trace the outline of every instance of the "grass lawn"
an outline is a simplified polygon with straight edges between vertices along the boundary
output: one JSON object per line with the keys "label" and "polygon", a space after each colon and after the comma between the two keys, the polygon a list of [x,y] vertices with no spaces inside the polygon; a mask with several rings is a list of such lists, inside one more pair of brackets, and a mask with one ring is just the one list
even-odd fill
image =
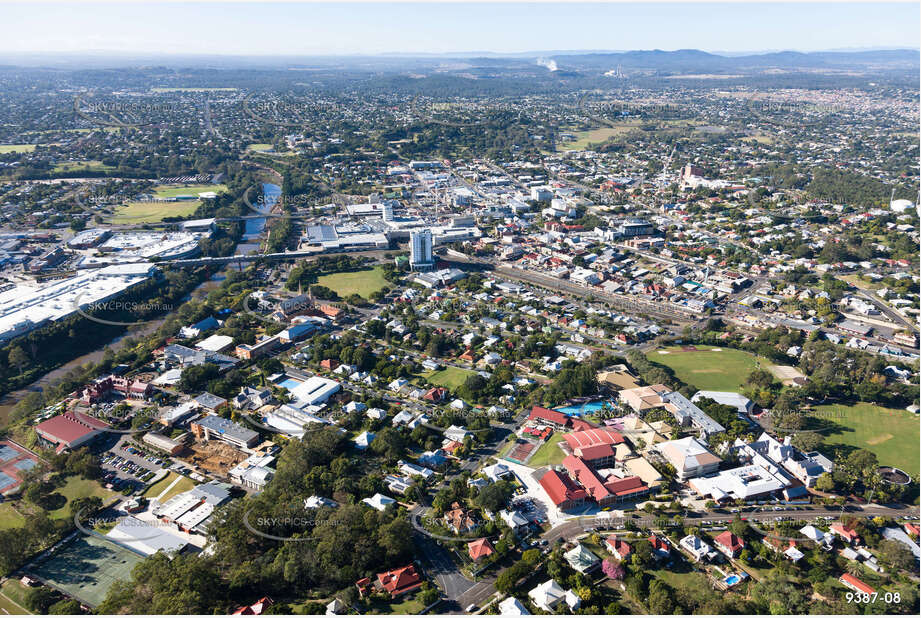
{"label": "grass lawn", "polygon": [[91,161],[65,162],[56,164],[52,171],[54,173],[112,171],[116,168],[104,164],[100,161],[93,160]]}
{"label": "grass lawn", "polygon": [[0,613],[12,615],[23,615],[32,614],[24,606],[25,587],[17,580],[8,580],[2,584],[2,591],[0,591]]}
{"label": "grass lawn", "polygon": [[67,504],[58,509],[49,512],[49,516],[53,519],[60,519],[67,518],[71,516],[69,504],[73,499],[94,496],[99,497],[104,501],[115,493],[106,489],[96,480],[85,479],[77,476],[71,476],[66,479],[65,485],[55,490],[55,492],[60,494],[67,498]]}
{"label": "grass lawn", "polygon": [[550,465],[556,465],[561,464],[565,456],[564,452],[558,445],[563,439],[564,434],[556,432],[550,436],[548,441],[541,445],[528,461],[527,465],[534,468]]}
{"label": "grass lawn", "polygon": [[[146,490],[143,495],[149,499],[154,499],[179,477],[181,476],[175,472],[170,472],[165,478],[159,481]],[[181,478],[162,498],[161,503],[178,494],[191,489],[195,487],[196,483],[187,477],[182,476]]]}
{"label": "grass lawn", "polygon": [[165,198],[184,196],[196,196],[200,193],[209,192],[221,193],[227,190],[226,184],[208,184],[186,185],[177,185],[160,185],[154,190],[154,194],[158,197]]}
{"label": "grass lawn", "polygon": [[323,275],[318,277],[317,284],[324,286],[334,291],[343,298],[353,294],[357,294],[367,299],[373,293],[382,289],[389,284],[383,275],[383,268],[377,267],[350,272],[346,272]]}
{"label": "grass lawn", "polygon": [[738,392],[740,387],[751,372],[760,367],[765,367],[770,363],[747,352],[726,348],[716,348],[709,346],[700,346],[695,351],[685,351],[679,346],[650,351],[646,356],[652,362],[670,368],[679,380],[700,390],[727,391]]}
{"label": "grass lawn", "polygon": [[418,599],[418,592],[411,598],[405,598],[394,600],[389,603],[374,603],[369,609],[369,613],[374,614],[405,615],[417,615],[424,607],[421,600]]}
{"label": "grass lawn", "polygon": [[422,377],[432,384],[445,387],[452,391],[463,385],[467,378],[476,372],[451,366],[436,371],[423,373]]}
{"label": "grass lawn", "polygon": [[591,144],[601,143],[612,137],[618,136],[638,127],[641,123],[630,120],[619,124],[617,127],[602,127],[587,131],[583,131],[575,132],[576,141],[559,141],[559,150],[584,150]]}
{"label": "grass lawn", "polygon": [[192,215],[202,203],[199,199],[194,201],[174,202],[156,202],[148,201],[130,202],[123,206],[118,207],[113,215],[109,218],[107,222],[117,224],[142,223],[153,223],[161,221],[167,217],[186,217]]}
{"label": "grass lawn", "polygon": [[24,153],[33,152],[37,146],[33,144],[0,144],[0,154],[19,153]]}
{"label": "grass lawn", "polygon": [[11,504],[5,502],[0,504],[0,530],[15,528],[22,526],[25,520],[23,516],[18,513],[12,506]]}
{"label": "grass lawn", "polygon": [[711,588],[705,575],[693,569],[690,564],[682,560],[673,567],[651,570],[648,573],[675,588],[688,589],[699,589],[706,590]]}
{"label": "grass lawn", "polygon": [[29,588],[16,579],[9,579],[4,582],[0,588],[4,596],[18,606],[25,610],[25,597],[29,590]]}
{"label": "grass lawn", "polygon": [[866,449],[876,454],[881,464],[898,467],[917,479],[919,474],[919,418],[906,410],[891,409],[867,403],[859,403],[851,406],[833,404],[817,406],[808,428],[823,427],[824,446],[820,449],[833,456],[836,447],[854,447]]}
{"label": "grass lawn", "polygon": [[261,143],[257,143],[253,144],[249,144],[246,148],[246,150],[256,152],[262,152],[267,151],[273,149],[273,144]]}

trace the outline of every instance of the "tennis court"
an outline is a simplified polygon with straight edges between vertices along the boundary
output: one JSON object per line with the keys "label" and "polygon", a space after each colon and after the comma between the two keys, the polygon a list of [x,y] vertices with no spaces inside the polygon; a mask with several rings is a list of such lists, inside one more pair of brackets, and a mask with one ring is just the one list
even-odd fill
{"label": "tennis court", "polygon": [[144,559],[143,556],[117,544],[88,535],[76,535],[72,541],[60,547],[52,554],[41,561],[28,566],[25,571],[36,578],[87,605],[94,608],[101,604],[111,587],[117,580],[128,581],[135,565]]}

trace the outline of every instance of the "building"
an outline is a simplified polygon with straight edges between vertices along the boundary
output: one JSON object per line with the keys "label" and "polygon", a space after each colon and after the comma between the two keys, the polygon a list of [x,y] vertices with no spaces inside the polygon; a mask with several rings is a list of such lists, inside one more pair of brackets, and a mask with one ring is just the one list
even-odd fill
{"label": "building", "polygon": [[753,464],[722,471],[717,475],[705,477],[699,476],[690,480],[689,485],[702,497],[709,498],[719,502],[730,500],[740,500],[747,501],[766,498],[783,490],[791,483],[775,466],[766,467],[758,464]]}
{"label": "building", "polygon": [[230,484],[211,481],[197,486],[190,490],[176,495],[160,505],[155,505],[152,511],[153,515],[165,523],[174,524],[180,531],[197,534],[206,534],[207,526],[215,508],[227,502],[230,498]]}
{"label": "building", "polygon": [[564,557],[571,567],[580,573],[584,574],[593,571],[600,566],[601,562],[600,558],[580,543],[577,543],[574,548],[564,553]]}
{"label": "building", "polygon": [[633,551],[632,546],[628,543],[620,539],[619,540],[615,534],[607,538],[605,542],[607,548],[618,560],[623,561],[628,559],[632,555]]}
{"label": "building", "polygon": [[433,245],[432,231],[429,228],[417,231],[413,231],[410,235],[410,265],[413,270],[429,270],[434,268]]}
{"label": "building", "polygon": [[487,538],[483,538],[471,542],[467,544],[468,554],[473,561],[477,562],[494,554],[495,550]]}
{"label": "building", "polygon": [[119,518],[117,524],[105,536],[146,556],[150,556],[158,552],[171,556],[179,553],[188,545],[187,541],[155,523],[146,522],[132,516]]}
{"label": "building", "polygon": [[693,403],[679,393],[671,390],[662,384],[623,390],[619,392],[619,398],[625,404],[630,406],[635,412],[640,413],[653,409],[662,407],[669,411],[682,426],[693,426],[706,436],[726,430]]}
{"label": "building", "polygon": [[181,452],[184,448],[183,444],[171,439],[164,435],[156,432],[150,431],[143,436],[142,441],[147,444],[165,452],[172,456]]}
{"label": "building", "polygon": [[530,590],[528,594],[535,606],[551,614],[556,613],[556,609],[561,603],[565,603],[569,607],[570,613],[581,605],[581,599],[571,590],[564,590],[555,580],[551,579]]}
{"label": "building", "polygon": [[577,482],[599,506],[608,506],[615,503],[636,499],[649,493],[650,488],[644,484],[639,477],[633,476],[623,478],[611,477],[604,479],[580,458],[570,454],[562,462],[572,480]]}
{"label": "building", "polygon": [[478,524],[474,520],[468,510],[462,507],[458,502],[452,504],[451,509],[445,512],[444,517],[445,526],[455,534],[458,535],[464,534],[477,528]]}
{"label": "building", "polygon": [[410,565],[404,567],[377,574],[378,584],[389,593],[392,598],[398,597],[421,588],[423,582],[422,578],[417,572],[414,565]]}
{"label": "building", "polygon": [[109,425],[100,420],[78,412],[67,412],[46,420],[36,426],[35,430],[41,442],[48,446],[55,448],[58,453],[66,449],[74,449],[91,441],[108,429]]}
{"label": "building", "polygon": [[80,396],[82,402],[89,405],[103,401],[113,393],[125,399],[146,400],[150,395],[153,389],[151,385],[140,380],[113,375],[109,375],[94,382],[83,389]]}
{"label": "building", "polygon": [[839,582],[848,588],[855,592],[866,594],[875,594],[876,590],[872,587],[858,579],[849,573],[845,573],[839,578]]}
{"label": "building", "polygon": [[584,506],[589,497],[586,491],[573,482],[567,475],[558,473],[554,470],[548,470],[538,481],[552,503],[561,511],[570,510]]}
{"label": "building", "polygon": [[190,428],[197,439],[208,441],[214,439],[226,442],[240,449],[247,449],[255,445],[259,439],[259,434],[255,431],[242,426],[228,419],[214,415],[208,415],[190,423]]}
{"label": "building", "polygon": [[274,454],[254,454],[232,468],[228,473],[233,483],[258,491],[262,491],[268,483],[274,476],[275,470],[270,467],[275,460]]}
{"label": "building", "polygon": [[711,560],[717,556],[716,552],[705,542],[695,535],[689,535],[682,538],[679,542],[679,546],[691,554],[695,561]]}
{"label": "building", "polygon": [[690,436],[677,440],[662,442],[655,447],[675,469],[679,480],[683,481],[717,472],[721,459],[710,452],[704,443],[698,439]]}
{"label": "building", "polygon": [[859,535],[854,529],[846,527],[843,523],[837,522],[830,526],[830,532],[842,538],[844,542],[850,545],[857,543],[860,539]]}
{"label": "building", "polygon": [[754,407],[754,403],[746,397],[738,393],[731,392],[709,391],[699,391],[691,397],[691,402],[696,404],[699,400],[704,398],[712,400],[719,404],[731,406],[736,409],[739,414],[747,415],[752,413]]}
{"label": "building", "polygon": [[511,596],[501,601],[498,605],[500,615],[504,616],[511,615],[532,615],[517,598]]}
{"label": "building", "polygon": [[585,430],[568,433],[563,436],[573,455],[582,459],[588,464],[595,468],[613,465],[616,460],[616,452],[614,447],[625,442],[623,435],[612,430],[600,428],[594,428]]}
{"label": "building", "polygon": [[727,530],[718,535],[714,539],[714,543],[719,551],[720,551],[730,558],[734,558],[738,556],[744,548],[744,541],[739,537]]}
{"label": "building", "polygon": [[290,389],[291,394],[296,400],[299,407],[313,406],[324,403],[334,394],[341,390],[341,385],[336,381],[318,376],[313,376],[292,389]]}
{"label": "building", "polygon": [[283,343],[279,334],[271,337],[266,337],[251,345],[247,344],[240,344],[236,346],[235,353],[239,358],[249,360],[261,358],[278,348]]}

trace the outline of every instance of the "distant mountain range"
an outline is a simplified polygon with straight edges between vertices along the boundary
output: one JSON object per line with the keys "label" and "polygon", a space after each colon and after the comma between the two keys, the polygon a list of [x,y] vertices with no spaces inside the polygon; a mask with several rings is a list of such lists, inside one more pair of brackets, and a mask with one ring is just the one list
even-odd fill
{"label": "distant mountain range", "polygon": [[649,69],[662,71],[687,72],[691,71],[712,72],[759,70],[772,68],[783,69],[841,69],[855,67],[871,67],[908,68],[921,66],[921,52],[917,50],[895,50],[804,52],[789,51],[733,56],[722,55],[696,50],[664,51],[660,50],[605,53],[570,54],[551,56],[561,69],[572,68],[581,70],[611,68],[619,66],[625,69]]}
{"label": "distant mountain range", "polygon": [[418,69],[461,63],[471,66],[494,66],[519,67],[537,64],[538,60],[553,61],[561,72],[602,72],[614,69],[652,71],[670,73],[713,73],[758,72],[770,69],[790,70],[911,69],[921,66],[921,51],[914,49],[890,49],[807,52],[785,51],[743,54],[706,52],[694,49],[672,51],[654,50],[610,51],[554,51],[513,53],[473,52],[446,54],[396,54],[333,56],[251,56],[238,55],[118,54],[102,51],[90,51],[83,53],[30,53],[0,52],[0,65],[13,66],[63,68],[183,67],[216,68],[320,68],[341,67],[384,70]]}

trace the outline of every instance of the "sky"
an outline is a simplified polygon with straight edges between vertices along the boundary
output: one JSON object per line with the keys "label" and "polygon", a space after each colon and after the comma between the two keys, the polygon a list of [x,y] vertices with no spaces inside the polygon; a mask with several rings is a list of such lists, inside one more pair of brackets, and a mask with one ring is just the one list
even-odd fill
{"label": "sky", "polygon": [[563,3],[346,3],[330,4],[213,2],[145,3],[123,0],[118,3],[10,3],[0,0],[0,52],[67,52],[100,51],[133,53],[252,55],[321,55],[487,51],[500,53],[558,50],[698,49],[719,52],[794,50],[804,51],[877,47],[919,47],[921,7],[917,2],[890,4],[872,3],[642,3],[579,4]]}

